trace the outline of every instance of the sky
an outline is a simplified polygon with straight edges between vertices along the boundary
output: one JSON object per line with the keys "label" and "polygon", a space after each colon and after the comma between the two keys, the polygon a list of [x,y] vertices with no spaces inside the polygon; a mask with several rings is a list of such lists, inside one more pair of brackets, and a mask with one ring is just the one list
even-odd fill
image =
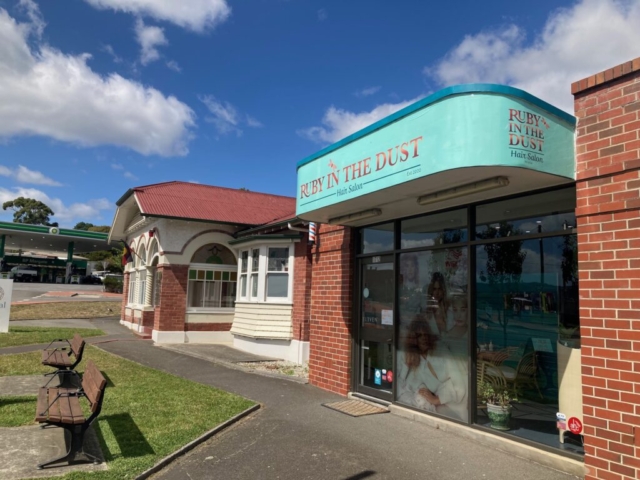
{"label": "sky", "polygon": [[[118,199],[131,187],[178,180],[292,196],[296,193],[296,163],[320,149],[448,85],[479,82],[514,85],[573,114],[570,85],[574,81],[640,56],[640,0],[574,0],[428,2],[421,0],[131,0],[0,0],[0,203],[22,196],[43,200],[55,213],[51,220],[69,228],[81,221],[110,226]],[[0,220],[11,221],[11,212],[0,210]]]}

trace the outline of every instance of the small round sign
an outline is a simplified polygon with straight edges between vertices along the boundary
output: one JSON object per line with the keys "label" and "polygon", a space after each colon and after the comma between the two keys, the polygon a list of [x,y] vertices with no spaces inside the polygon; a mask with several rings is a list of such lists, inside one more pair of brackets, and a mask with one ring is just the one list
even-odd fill
{"label": "small round sign", "polygon": [[570,417],[567,423],[568,428],[572,434],[580,434],[582,431],[583,427],[582,423],[579,419],[575,417]]}
{"label": "small round sign", "polygon": [[366,286],[363,290],[363,296],[365,299],[369,297],[369,293],[370,293],[368,288]]}

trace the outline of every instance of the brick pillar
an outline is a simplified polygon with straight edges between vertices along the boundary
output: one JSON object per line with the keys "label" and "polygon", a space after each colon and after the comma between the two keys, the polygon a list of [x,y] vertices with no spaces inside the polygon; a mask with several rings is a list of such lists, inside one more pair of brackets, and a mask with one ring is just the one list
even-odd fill
{"label": "brick pillar", "polygon": [[121,309],[121,320],[125,320],[125,308],[128,302],[129,284],[129,280],[130,276],[129,272],[125,272],[123,276],[123,293]]}
{"label": "brick pillar", "polygon": [[309,382],[321,388],[344,395],[351,389],[351,349],[352,333],[351,329],[354,261],[353,234],[351,228],[318,225],[317,245],[312,250],[312,269]]}
{"label": "brick pillar", "polygon": [[308,244],[308,236],[306,233],[299,243],[295,243],[295,258],[293,270],[293,305],[292,312],[293,334],[293,339],[301,341],[309,341],[309,326],[311,306],[312,262],[311,264],[311,250]]}
{"label": "brick pillar", "polygon": [[153,329],[159,331],[185,331],[185,318],[187,294],[188,270],[188,265],[160,265],[157,267],[162,274],[160,305],[155,308],[154,321]]}
{"label": "brick pillar", "polygon": [[578,240],[580,283],[580,314],[582,345],[582,370],[584,413],[585,464],[588,470],[585,480],[640,478],[640,149],[640,58],[572,84],[578,126],[576,143]]}

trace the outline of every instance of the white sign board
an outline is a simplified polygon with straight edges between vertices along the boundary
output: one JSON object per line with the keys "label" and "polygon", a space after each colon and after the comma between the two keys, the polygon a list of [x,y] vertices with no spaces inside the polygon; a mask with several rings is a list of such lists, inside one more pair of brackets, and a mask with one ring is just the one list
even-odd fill
{"label": "white sign board", "polygon": [[13,284],[13,280],[0,279],[0,333],[4,333],[8,332],[9,326],[9,322],[11,303]]}

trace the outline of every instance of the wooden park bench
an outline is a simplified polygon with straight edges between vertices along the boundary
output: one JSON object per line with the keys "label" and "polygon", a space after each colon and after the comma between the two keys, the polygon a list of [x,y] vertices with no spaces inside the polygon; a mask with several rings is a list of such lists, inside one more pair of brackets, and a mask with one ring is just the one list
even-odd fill
{"label": "wooden park bench", "polygon": [[[105,378],[92,361],[88,360],[80,388],[44,387],[39,388],[36,415],[36,421],[43,424],[42,428],[51,425],[65,428],[65,441],[68,445],[67,454],[37,465],[39,469],[65,461],[70,464],[75,461],[78,455],[82,455],[95,464],[101,463],[98,458],[85,452],[83,447],[85,434],[90,425],[100,413],[104,396],[104,392],[107,382]],[[91,414],[86,418],[81,403],[81,398],[85,398],[90,408]]]}
{"label": "wooden park bench", "polygon": [[[82,359],[85,343],[81,336],[76,333],[71,341],[64,339],[58,339],[51,342],[42,352],[42,364],[46,366],[50,366],[56,369],[55,371],[45,375],[54,377],[67,374],[73,374],[78,375],[75,369]],[[66,342],[68,346],[50,348],[55,342]],[[61,383],[64,383],[64,377],[61,377]]]}

